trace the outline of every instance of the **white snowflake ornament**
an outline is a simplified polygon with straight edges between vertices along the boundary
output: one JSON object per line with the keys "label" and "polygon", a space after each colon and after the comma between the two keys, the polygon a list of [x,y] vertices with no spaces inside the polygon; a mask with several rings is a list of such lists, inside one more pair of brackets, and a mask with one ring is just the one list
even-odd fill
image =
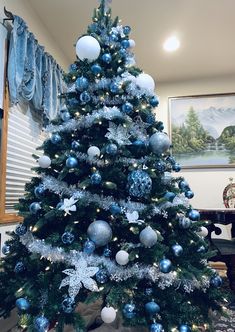
{"label": "white snowflake ornament", "polygon": [[75,197],[71,197],[70,199],[65,198],[63,204],[59,209],[59,210],[63,210],[65,211],[65,215],[69,214],[69,215],[71,214],[70,211],[74,212],[76,211],[76,207],[75,203],[78,201],[73,198]]}
{"label": "white snowflake ornament", "polygon": [[139,215],[138,211],[128,212],[127,210],[126,215],[127,218],[129,223],[135,223],[140,224],[144,223],[144,220],[139,220]]}

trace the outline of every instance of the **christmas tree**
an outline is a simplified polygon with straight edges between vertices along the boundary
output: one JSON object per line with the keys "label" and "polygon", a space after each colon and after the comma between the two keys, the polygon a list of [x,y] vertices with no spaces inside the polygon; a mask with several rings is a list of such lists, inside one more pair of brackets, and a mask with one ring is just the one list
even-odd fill
{"label": "christmas tree", "polygon": [[6,316],[16,304],[19,314],[19,325],[29,331],[45,332],[55,325],[57,331],[63,331],[66,324],[72,325],[75,331],[87,331],[82,315],[76,309],[79,303],[90,303],[101,299],[101,317],[104,323],[112,323],[117,315],[122,315],[124,325],[147,327],[151,332],[172,331],[186,332],[198,331],[201,324],[210,323],[209,309],[215,310],[219,308],[221,278],[206,262],[213,254],[203,236],[205,230],[198,211],[192,208],[188,200],[194,195],[184,177],[176,177],[171,174],[180,171],[180,166],[174,159],[170,151],[171,144],[162,122],[155,118],[154,109],[159,103],[153,78],[136,67],[132,50],[135,43],[129,36],[132,28],[120,25],[118,18],[112,19],[108,1],[102,0],[99,8],[94,11],[93,21],[89,26],[86,34],[78,39],[76,46],[77,60],[71,65],[65,80],[68,85],[67,93],[59,96],[64,103],[58,118],[47,126],[48,137],[42,146],[43,154],[38,160],[37,175],[26,186],[26,196],[19,201],[18,210],[24,221],[17,226],[11,238],[3,247],[4,258],[0,276],[1,302],[1,314]]}

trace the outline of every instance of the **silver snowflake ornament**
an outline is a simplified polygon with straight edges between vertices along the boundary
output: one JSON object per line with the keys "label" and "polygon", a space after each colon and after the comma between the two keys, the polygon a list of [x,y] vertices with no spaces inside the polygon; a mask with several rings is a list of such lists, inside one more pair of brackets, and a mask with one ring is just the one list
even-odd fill
{"label": "silver snowflake ornament", "polygon": [[123,145],[130,145],[132,144],[130,140],[129,139],[131,135],[128,127],[124,127],[123,125],[119,124],[118,126],[114,123],[113,122],[109,122],[109,126],[108,130],[109,132],[104,136],[106,137],[110,140],[116,141],[120,146]]}
{"label": "silver snowflake ornament", "polygon": [[69,199],[65,198],[63,204],[59,209],[60,210],[61,210],[65,211],[65,215],[69,214],[69,215],[71,214],[70,211],[75,212],[76,210],[76,205],[75,205],[77,201],[74,197],[72,197]]}
{"label": "silver snowflake ornament", "polygon": [[66,274],[69,276],[62,280],[62,281],[59,288],[66,287],[64,286],[69,286],[69,288],[68,292],[70,297],[75,298],[76,296],[79,292],[83,285],[86,289],[87,289],[91,291],[98,291],[98,287],[96,282],[90,277],[94,276],[99,270],[100,269],[97,267],[88,267],[87,264],[86,260],[82,257],[80,259],[73,262],[75,269],[67,269],[62,272]]}

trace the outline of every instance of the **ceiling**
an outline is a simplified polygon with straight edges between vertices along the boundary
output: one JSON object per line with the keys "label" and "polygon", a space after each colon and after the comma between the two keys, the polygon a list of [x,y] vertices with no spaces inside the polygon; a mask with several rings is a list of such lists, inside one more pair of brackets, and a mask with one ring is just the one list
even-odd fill
{"label": "ceiling", "polygon": [[[159,82],[168,82],[216,77],[235,74],[235,0],[112,0],[112,7],[113,16],[119,16],[122,20],[121,24],[131,26],[132,30],[130,38],[135,39],[136,45],[134,50],[138,67],[151,75]],[[68,64],[75,60],[75,51],[73,46],[80,35],[86,32],[87,25],[91,22],[93,10],[98,4],[98,0],[26,0],[31,5],[56,42],[67,59]],[[162,47],[164,40],[173,33],[180,38],[181,48],[174,53],[166,53]]]}

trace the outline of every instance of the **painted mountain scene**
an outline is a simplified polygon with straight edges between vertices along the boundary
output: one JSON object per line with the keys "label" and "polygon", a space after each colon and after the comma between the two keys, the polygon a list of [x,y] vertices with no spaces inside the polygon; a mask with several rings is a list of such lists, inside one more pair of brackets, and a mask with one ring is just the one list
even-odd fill
{"label": "painted mountain scene", "polygon": [[227,167],[235,165],[235,94],[228,95],[204,96],[169,98],[170,113],[171,135],[174,155],[177,161],[184,167]]}

